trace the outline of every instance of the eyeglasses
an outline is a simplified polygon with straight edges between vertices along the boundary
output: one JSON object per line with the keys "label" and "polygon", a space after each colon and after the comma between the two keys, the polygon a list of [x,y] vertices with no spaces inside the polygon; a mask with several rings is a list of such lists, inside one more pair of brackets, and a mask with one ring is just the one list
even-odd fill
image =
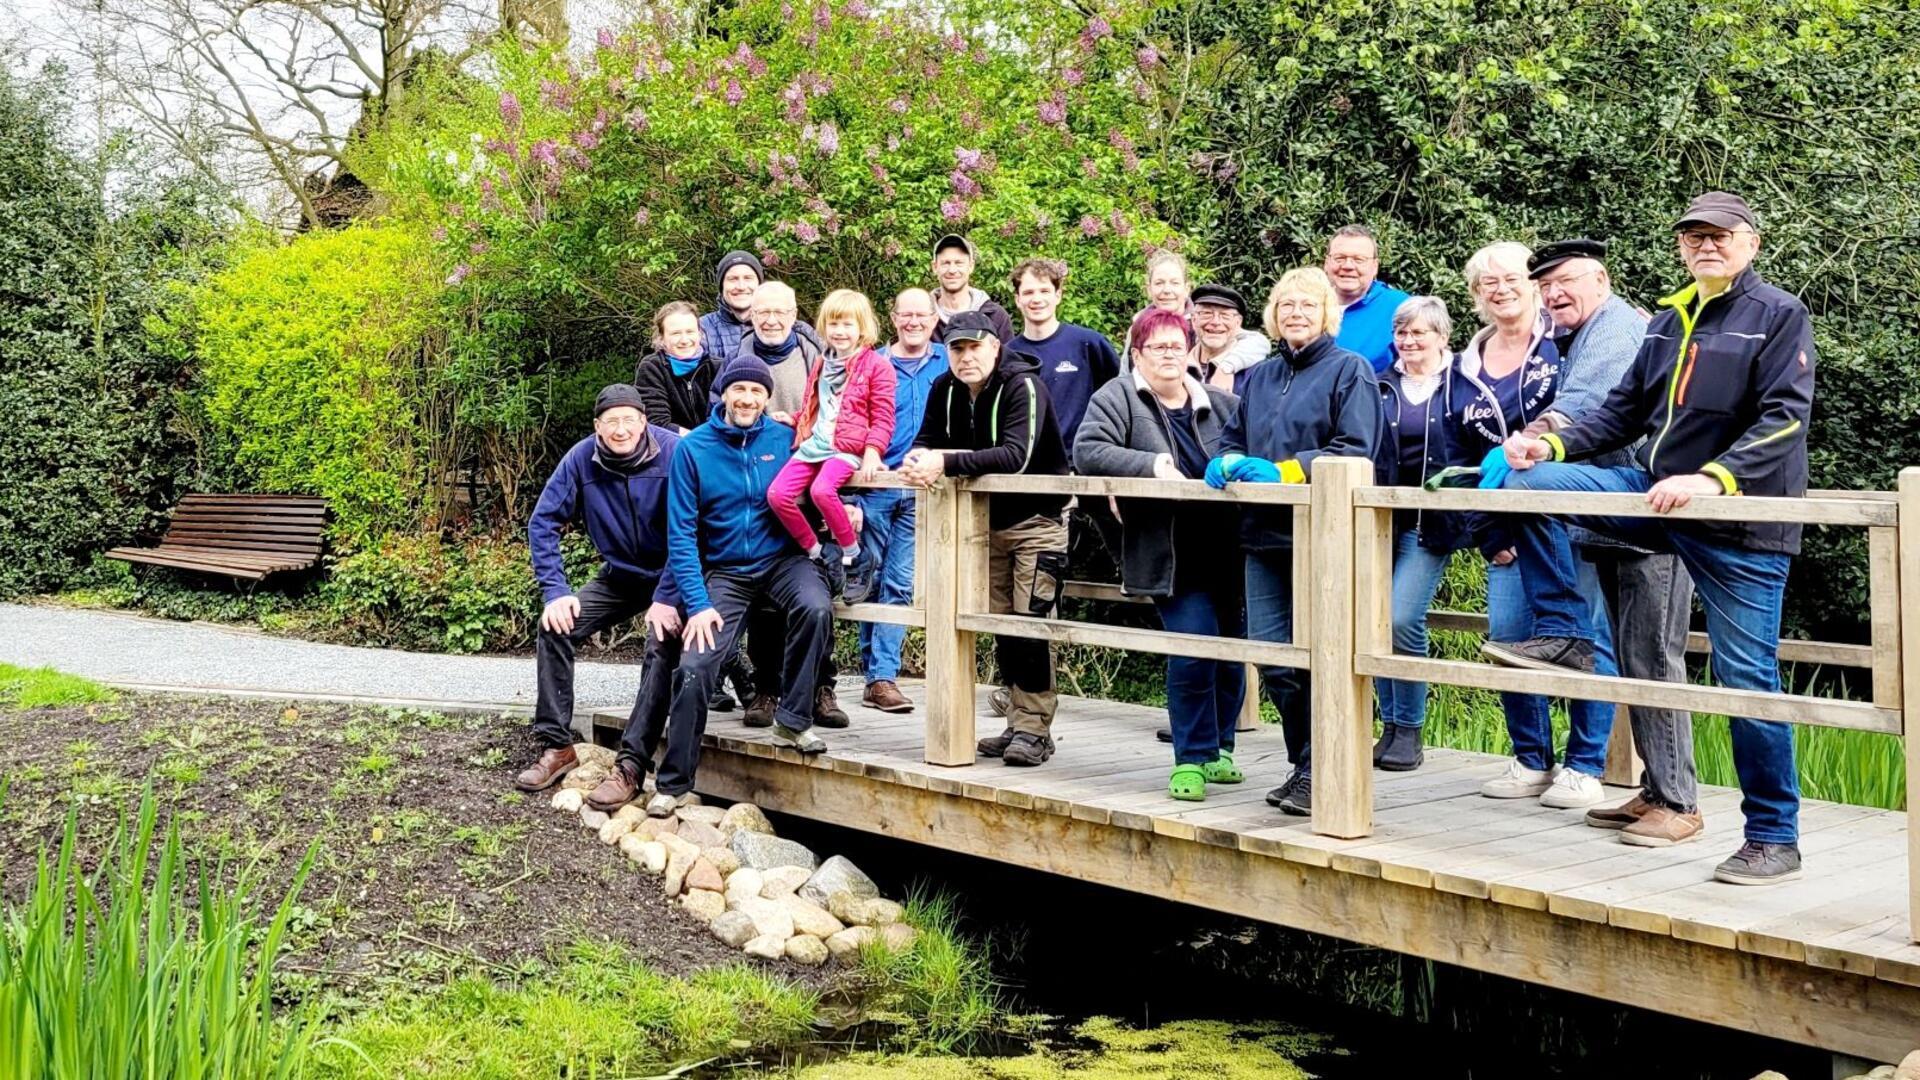
{"label": "eyeglasses", "polygon": [[1143,354],[1150,355],[1169,356],[1182,355],[1188,351],[1188,346],[1181,342],[1161,342],[1159,343],[1150,343],[1137,347],[1137,351]]}
{"label": "eyeglasses", "polygon": [[904,321],[923,321],[933,319],[932,313],[907,312],[895,311],[892,316],[896,319]]}
{"label": "eyeglasses", "polygon": [[755,309],[750,312],[752,318],[757,319],[771,317],[795,317],[798,309]]}
{"label": "eyeglasses", "polygon": [[1485,276],[1476,280],[1475,285],[1476,289],[1483,292],[1493,292],[1503,288],[1518,290],[1523,286],[1527,279],[1523,276],[1516,274],[1511,274],[1501,277]]}
{"label": "eyeglasses", "polygon": [[1340,266],[1363,266],[1377,261],[1377,256],[1368,256],[1344,254],[1342,255],[1329,255],[1326,261],[1330,264]]}
{"label": "eyeglasses", "polygon": [[1581,272],[1553,278],[1542,278],[1537,280],[1538,287],[1542,289],[1565,287],[1582,278],[1591,276],[1600,272],[1598,267]]}
{"label": "eyeglasses", "polygon": [[1195,308],[1193,317],[1196,322],[1226,322],[1239,317],[1239,313],[1231,308],[1224,308],[1205,305],[1199,305]]}
{"label": "eyeglasses", "polygon": [[596,426],[609,430],[618,432],[620,431],[644,429],[646,422],[642,416],[633,418],[597,418],[595,422]]}
{"label": "eyeglasses", "polygon": [[1682,231],[1677,234],[1679,241],[1683,247],[1689,250],[1698,250],[1710,244],[1716,248],[1724,250],[1730,247],[1735,236],[1747,234],[1751,230],[1719,230],[1713,231],[1691,230]]}
{"label": "eyeglasses", "polygon": [[1318,301],[1307,299],[1287,299],[1274,302],[1273,309],[1277,314],[1300,313],[1318,313],[1322,308],[1322,304]]}

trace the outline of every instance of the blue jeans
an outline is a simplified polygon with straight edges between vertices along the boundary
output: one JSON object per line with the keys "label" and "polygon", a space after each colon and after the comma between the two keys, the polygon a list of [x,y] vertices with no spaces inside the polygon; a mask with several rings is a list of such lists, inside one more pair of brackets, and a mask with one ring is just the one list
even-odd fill
{"label": "blue jeans", "polygon": [[[1247,552],[1245,563],[1247,636],[1250,640],[1283,643],[1292,643],[1292,550]],[[1310,672],[1295,668],[1261,665],[1261,676],[1267,695],[1279,711],[1289,761],[1305,772],[1310,771]]]}
{"label": "blue jeans", "polygon": [[[911,490],[883,489],[866,493],[862,499],[864,522],[860,540],[861,558],[873,560],[875,570],[875,592],[871,602],[903,606],[912,604],[915,569],[915,497]],[[860,623],[858,635],[866,683],[897,679],[906,628],[901,625]]]}
{"label": "blue jeans", "polygon": [[[1425,658],[1428,654],[1427,613],[1451,554],[1434,552],[1420,545],[1417,529],[1405,529],[1395,536],[1392,578],[1391,612],[1394,653]],[[1424,725],[1427,700],[1427,684],[1423,681],[1375,679],[1382,724],[1418,728]]]}
{"label": "blue jeans", "polygon": [[[1716,682],[1725,687],[1777,693],[1780,688],[1777,655],[1781,606],[1791,558],[1787,553],[1748,550],[1706,538],[1683,523],[1669,525],[1656,519],[1576,516],[1566,520],[1649,550],[1676,553],[1691,577],[1706,614],[1706,628],[1712,647],[1711,669]],[[1797,843],[1798,786],[1791,726],[1783,723],[1735,717],[1731,721],[1733,759],[1743,794],[1746,839],[1774,843]],[[1518,516],[1518,561],[1531,584],[1537,575],[1544,583],[1541,593],[1530,598],[1536,608],[1536,633],[1562,635],[1579,622],[1579,612],[1542,599],[1577,589],[1577,582],[1548,581],[1557,571],[1556,543],[1566,545],[1565,529],[1549,528],[1545,518]],[[1653,485],[1651,475],[1633,465],[1607,468],[1565,463],[1543,463],[1511,475],[1506,486],[1519,489],[1643,493]]]}
{"label": "blue jeans", "polygon": [[[1533,612],[1530,583],[1517,560],[1505,566],[1489,565],[1487,595],[1490,640],[1504,642],[1523,641],[1539,632]],[[1553,767],[1554,755],[1550,710],[1547,698],[1542,695],[1502,692],[1500,698],[1516,760],[1526,767],[1542,772]],[[1564,764],[1569,768],[1597,777],[1604,773],[1607,745],[1615,709],[1609,702],[1568,701],[1569,733]],[[1596,673],[1616,676],[1618,672],[1605,619],[1604,598],[1592,565],[1577,559],[1576,579],[1583,583],[1591,575],[1592,603],[1581,610],[1579,636],[1594,639]],[[1599,627],[1592,622],[1594,606],[1598,606]]]}
{"label": "blue jeans", "polygon": [[[1167,660],[1166,691],[1176,764],[1205,764],[1234,749],[1236,725],[1244,694],[1244,669],[1242,663],[1171,656]],[[1228,577],[1211,590],[1189,590],[1153,600],[1167,632],[1240,638],[1243,632],[1241,581]]]}

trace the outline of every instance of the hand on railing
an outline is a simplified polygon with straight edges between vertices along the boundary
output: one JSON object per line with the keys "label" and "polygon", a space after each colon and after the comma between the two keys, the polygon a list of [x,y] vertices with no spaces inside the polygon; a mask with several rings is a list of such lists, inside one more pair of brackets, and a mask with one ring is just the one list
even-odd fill
{"label": "hand on railing", "polygon": [[944,462],[942,452],[918,447],[908,453],[899,472],[907,481],[924,487],[932,485],[944,475]]}
{"label": "hand on railing", "polygon": [[[1514,467],[1509,462],[1505,445],[1492,448],[1483,458],[1480,467],[1478,487],[1482,489],[1499,489]],[[1530,463],[1521,467],[1530,467]]]}

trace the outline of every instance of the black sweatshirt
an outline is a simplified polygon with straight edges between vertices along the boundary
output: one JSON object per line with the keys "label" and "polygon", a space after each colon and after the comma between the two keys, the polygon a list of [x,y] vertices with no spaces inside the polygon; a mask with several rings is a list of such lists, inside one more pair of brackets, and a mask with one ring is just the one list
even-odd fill
{"label": "black sweatshirt", "polygon": [[711,409],[710,389],[717,374],[717,364],[711,356],[704,357],[692,373],[684,377],[674,375],[669,357],[657,351],[641,361],[636,372],[634,384],[641,396],[648,423],[691,431],[707,421]]}
{"label": "black sweatshirt", "polygon": [[[940,375],[931,385],[927,409],[914,447],[945,451],[944,470],[948,476],[965,477],[1004,473],[1068,475],[1068,461],[1046,387],[1039,375],[1037,360],[1024,353],[1004,351],[977,397],[950,372]],[[1068,502],[1067,495],[995,495],[990,497],[990,528],[1008,528],[1034,516],[1060,517]]]}

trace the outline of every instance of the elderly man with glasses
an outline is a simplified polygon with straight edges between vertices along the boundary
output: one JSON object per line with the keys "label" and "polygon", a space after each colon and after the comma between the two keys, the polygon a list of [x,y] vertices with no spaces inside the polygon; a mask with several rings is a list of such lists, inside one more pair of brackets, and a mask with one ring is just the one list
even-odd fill
{"label": "elderly man with glasses", "polygon": [[1379,282],[1379,244],[1374,232],[1361,224],[1349,224],[1338,229],[1329,240],[1323,269],[1331,281],[1342,308],[1339,332],[1334,344],[1366,357],[1376,374],[1385,371],[1392,362],[1392,317],[1409,294]]}
{"label": "elderly man with glasses", "polygon": [[[1797,298],[1763,280],[1751,267],[1762,243],[1757,217],[1744,199],[1721,191],[1698,196],[1674,224],[1678,253],[1694,281],[1663,300],[1626,375],[1599,406],[1553,433],[1513,435],[1507,442],[1508,488],[1642,493],[1650,510],[1663,514],[1701,498],[1742,495],[1802,497],[1808,478],[1806,435],[1814,393],[1815,352],[1809,312]],[[1725,687],[1775,693],[1781,688],[1777,660],[1781,603],[1791,558],[1799,550],[1801,526],[1775,523],[1659,522],[1645,518],[1573,517],[1569,521],[1649,550],[1675,552],[1703,600],[1716,682]],[[1743,885],[1770,885],[1799,876],[1798,791],[1792,730],[1788,724],[1737,717],[1730,720],[1734,761],[1743,794],[1745,843],[1713,871],[1719,881]],[[1517,557],[1535,609],[1535,638],[1485,649],[1498,662],[1550,670],[1578,664],[1593,653],[1579,638],[1587,607],[1574,574],[1566,531],[1537,516],[1517,520]],[[1637,444],[1634,464],[1609,467],[1568,463]],[[1669,838],[1676,843],[1698,836],[1698,830]]]}
{"label": "elderly man with glasses", "polygon": [[[880,352],[892,363],[896,377],[894,434],[882,457],[887,470],[899,470],[922,427],[932,383],[949,370],[946,346],[931,339],[939,319],[933,297],[926,289],[910,288],[896,296],[891,313],[896,340]],[[861,538],[862,564],[848,582],[849,601],[856,599],[855,580],[872,586],[873,599],[882,604],[911,605],[915,567],[915,500],[912,492],[902,489],[877,489],[863,496],[865,527]],[[905,631],[903,626],[862,622],[858,630],[866,685],[861,704],[886,712],[911,712],[912,704],[900,691],[896,683]]]}
{"label": "elderly man with glasses", "polygon": [[741,339],[734,357],[754,357],[767,365],[773,377],[773,389],[767,408],[768,417],[782,423],[791,424],[800,411],[805,399],[809,371],[822,354],[822,344],[812,328],[798,318],[797,298],[792,288],[782,282],[771,281],[761,284],[754,294],[750,309],[752,332]]}

